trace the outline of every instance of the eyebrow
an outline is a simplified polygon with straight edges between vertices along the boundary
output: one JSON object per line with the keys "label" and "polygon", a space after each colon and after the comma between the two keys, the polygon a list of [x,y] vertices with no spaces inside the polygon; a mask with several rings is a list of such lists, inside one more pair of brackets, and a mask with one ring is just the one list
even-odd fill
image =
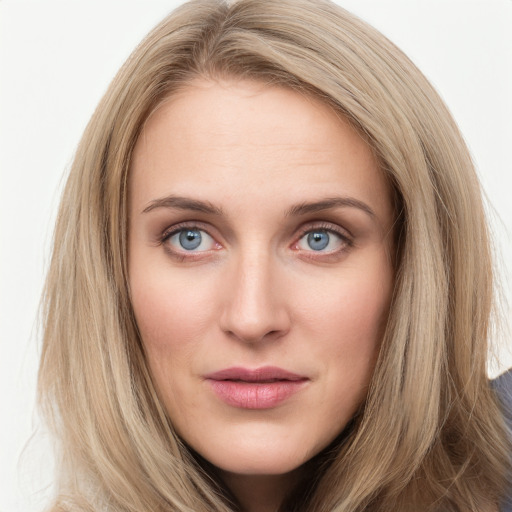
{"label": "eyebrow", "polygon": [[[356,208],[364,212],[372,218],[375,218],[375,213],[370,206],[360,200],[350,197],[333,197],[317,201],[300,203],[289,208],[285,213],[286,216],[299,216],[335,208],[343,207]],[[151,201],[144,209],[141,213],[147,213],[158,208],[167,208],[194,211],[219,216],[223,215],[223,210],[207,201],[197,200],[185,197],[171,195]]]}
{"label": "eyebrow", "polygon": [[170,208],[182,210],[188,210],[215,215],[222,215],[223,211],[209,202],[183,197],[173,195],[153,200],[145,207],[142,213],[147,213],[157,208]]}
{"label": "eyebrow", "polygon": [[374,219],[376,215],[372,208],[365,203],[357,199],[350,197],[333,197],[313,202],[306,202],[295,205],[288,209],[286,213],[287,216],[296,216],[318,212],[339,207],[343,207],[356,208],[363,211],[373,219]]}

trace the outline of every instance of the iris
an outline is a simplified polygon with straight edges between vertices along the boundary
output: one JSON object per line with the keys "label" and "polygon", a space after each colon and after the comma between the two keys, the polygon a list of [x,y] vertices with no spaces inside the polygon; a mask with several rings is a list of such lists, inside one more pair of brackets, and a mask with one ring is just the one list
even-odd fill
{"label": "iris", "polygon": [[316,231],[308,234],[307,239],[308,246],[315,251],[319,251],[324,249],[329,245],[330,237],[328,233],[324,231]]}
{"label": "iris", "polygon": [[189,251],[195,249],[199,247],[202,241],[202,236],[200,230],[185,230],[179,233],[179,242],[182,248]]}

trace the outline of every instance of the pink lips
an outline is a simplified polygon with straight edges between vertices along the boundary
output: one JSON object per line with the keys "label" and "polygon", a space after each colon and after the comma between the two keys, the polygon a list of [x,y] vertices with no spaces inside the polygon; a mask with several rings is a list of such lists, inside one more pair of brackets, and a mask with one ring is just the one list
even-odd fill
{"label": "pink lips", "polygon": [[222,401],[234,407],[249,409],[267,409],[275,407],[282,403],[302,388],[309,379],[303,376],[292,373],[277,367],[264,367],[253,370],[239,367],[232,367],[210,374],[205,377],[214,392]]}

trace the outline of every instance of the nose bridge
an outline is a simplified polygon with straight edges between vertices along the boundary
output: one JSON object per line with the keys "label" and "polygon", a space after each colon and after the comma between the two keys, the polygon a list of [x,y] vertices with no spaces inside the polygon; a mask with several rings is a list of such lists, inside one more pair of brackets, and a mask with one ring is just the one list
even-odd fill
{"label": "nose bridge", "polygon": [[230,280],[228,298],[222,320],[222,329],[241,340],[249,342],[258,341],[271,335],[275,338],[285,333],[289,327],[285,304],[281,299],[282,294],[278,283],[275,279],[277,262],[274,256],[265,247],[251,247],[240,253],[236,259]]}

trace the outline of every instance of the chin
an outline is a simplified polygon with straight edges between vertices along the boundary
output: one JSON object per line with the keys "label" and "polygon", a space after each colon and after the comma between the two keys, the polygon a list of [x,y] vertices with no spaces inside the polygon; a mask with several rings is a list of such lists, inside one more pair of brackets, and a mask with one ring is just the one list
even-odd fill
{"label": "chin", "polygon": [[292,472],[307,462],[308,457],[300,458],[283,458],[271,456],[261,456],[257,458],[252,458],[242,454],[237,460],[227,461],[219,461],[223,466],[215,465],[222,471],[229,473],[241,475],[261,475],[274,476],[287,474]]}
{"label": "chin", "polygon": [[224,442],[217,444],[210,439],[209,442],[195,447],[200,456],[220,470],[227,473],[243,475],[283,475],[296,470],[326,447],[332,439],[326,439],[322,444],[313,444],[302,439],[297,439],[291,431],[289,436],[270,435],[266,436],[260,435],[254,430],[254,435],[232,436],[230,442]]}

